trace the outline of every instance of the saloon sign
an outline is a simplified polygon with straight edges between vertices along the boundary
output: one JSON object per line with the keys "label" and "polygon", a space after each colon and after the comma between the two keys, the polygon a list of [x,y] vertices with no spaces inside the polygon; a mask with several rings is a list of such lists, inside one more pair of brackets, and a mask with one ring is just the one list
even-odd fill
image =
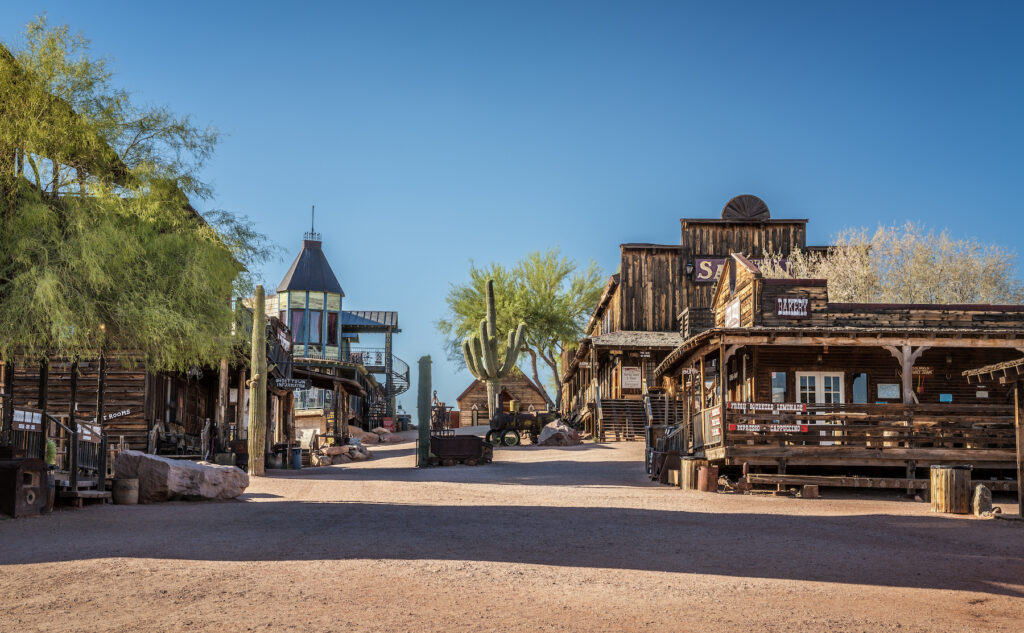
{"label": "saloon sign", "polygon": [[[708,257],[696,257],[694,260],[694,266],[693,281],[697,283],[712,283],[717,281],[728,258]],[[756,258],[750,260],[754,265],[759,266],[764,262],[764,258]],[[784,269],[788,269],[788,263],[786,259],[781,259],[778,264]]]}

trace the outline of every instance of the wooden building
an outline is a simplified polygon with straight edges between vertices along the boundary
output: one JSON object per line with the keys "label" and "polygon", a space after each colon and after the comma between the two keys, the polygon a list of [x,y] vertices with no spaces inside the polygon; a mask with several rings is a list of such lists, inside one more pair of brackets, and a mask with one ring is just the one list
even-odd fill
{"label": "wooden building", "polygon": [[[528,377],[520,372],[501,380],[501,408],[503,412],[510,412],[514,400],[522,413],[547,411],[548,405],[540,388]],[[486,384],[475,379],[457,398],[457,411],[453,411],[453,427],[457,418],[459,426],[475,426],[488,424],[487,392]]]}
{"label": "wooden building", "polygon": [[[309,428],[337,426],[341,435],[345,435],[344,425],[333,423],[341,421],[365,428],[380,426],[389,418],[394,419],[395,398],[409,388],[409,365],[392,353],[393,335],[401,332],[396,311],[343,311],[345,294],[323,250],[321,234],[311,231],[305,234],[301,250],[277,288],[277,294],[267,298],[266,311],[286,324],[294,333],[295,376],[311,379],[311,387],[296,394],[296,407],[301,413],[299,417]],[[361,335],[383,335],[383,347],[357,347]]]}
{"label": "wooden building", "polygon": [[[668,355],[654,371],[656,379],[671,381],[681,395],[684,453],[726,467],[753,466],[763,481],[790,481],[797,475],[834,475],[853,485],[924,486],[919,470],[934,465],[968,464],[997,478],[994,487],[1012,487],[1011,479],[1000,479],[1015,469],[1012,393],[1008,386],[992,380],[968,382],[964,370],[1020,358],[1024,350],[1024,306],[962,305],[847,304],[829,302],[827,281],[808,279],[764,279],[755,264],[738,253],[729,259],[711,297],[714,327],[689,338]],[[860,473],[874,479],[850,478]]]}
{"label": "wooden building", "polygon": [[[714,285],[730,253],[741,252],[755,258],[773,254],[786,255],[796,248],[806,249],[806,219],[772,219],[765,203],[755,196],[741,195],[729,201],[718,218],[685,218],[680,220],[681,237],[679,245],[623,244],[620,248],[620,271],[611,277],[585,329],[585,338],[563,354],[561,408],[563,416],[574,418],[601,439],[642,438],[646,417],[641,398],[645,390],[659,388],[653,369],[684,340],[712,326],[711,298]],[[673,408],[677,405],[659,400],[652,406]]]}

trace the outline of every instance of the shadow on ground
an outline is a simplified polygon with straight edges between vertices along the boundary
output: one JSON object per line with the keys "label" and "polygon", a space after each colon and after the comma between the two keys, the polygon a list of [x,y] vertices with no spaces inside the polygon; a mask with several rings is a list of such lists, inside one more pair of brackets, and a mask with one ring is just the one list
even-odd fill
{"label": "shadow on ground", "polygon": [[[604,568],[902,587],[977,591],[1019,597],[1024,575],[1024,530],[1007,522],[958,520],[934,516],[800,516],[773,514],[720,514],[685,511],[614,508],[509,506],[444,506],[361,503],[280,501],[257,503],[235,502],[109,507],[64,514],[57,523],[45,518],[0,523],[0,564],[29,564],[115,557],[228,561],[286,561],[366,559],[487,561],[587,568]],[[897,558],[913,559],[913,573],[893,574],[890,562]]]}

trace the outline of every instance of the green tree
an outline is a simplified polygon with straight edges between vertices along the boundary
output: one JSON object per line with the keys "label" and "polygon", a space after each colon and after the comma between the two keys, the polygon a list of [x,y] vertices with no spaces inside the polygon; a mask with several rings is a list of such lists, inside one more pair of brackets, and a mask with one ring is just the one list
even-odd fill
{"label": "green tree", "polygon": [[197,127],[161,108],[138,108],[124,91],[113,88],[107,61],[90,59],[87,40],[63,27],[49,28],[43,18],[28,25],[24,46],[12,52],[0,44],[0,195],[7,203],[0,211],[0,357],[58,355],[72,357],[93,356],[102,348],[129,361],[144,359],[151,370],[176,369],[215,363],[238,341],[229,335],[235,322],[230,297],[249,294],[253,285],[252,267],[274,251],[267,238],[254,231],[246,219],[218,210],[205,219],[192,208],[186,195],[205,196],[211,192],[197,174],[218,140],[215,130]]}
{"label": "green tree", "polygon": [[[463,366],[462,342],[479,331],[479,324],[487,315],[486,290],[487,281],[493,278],[497,333],[515,331],[520,322],[526,323],[526,335],[521,349],[533,380],[542,391],[550,406],[558,406],[561,394],[561,356],[564,344],[577,342],[583,335],[583,328],[603,290],[603,276],[594,261],[581,269],[577,263],[562,255],[556,247],[542,251],[530,252],[511,269],[494,262],[482,269],[470,262],[469,281],[451,285],[446,300],[448,314],[435,325],[445,338],[449,359]],[[539,368],[542,362],[550,372],[551,381],[541,381]],[[499,353],[503,355],[505,344],[499,335]],[[551,398],[547,387],[554,388],[555,398]]]}

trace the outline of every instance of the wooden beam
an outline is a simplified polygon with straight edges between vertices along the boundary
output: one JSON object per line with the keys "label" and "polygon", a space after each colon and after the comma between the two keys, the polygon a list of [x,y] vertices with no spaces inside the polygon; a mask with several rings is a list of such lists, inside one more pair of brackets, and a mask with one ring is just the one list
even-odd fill
{"label": "wooden beam", "polygon": [[901,347],[905,345],[949,348],[985,348],[1016,349],[1024,354],[1024,348],[1016,341],[1012,343],[1005,339],[961,338],[932,338],[925,336],[899,337],[877,335],[874,339],[867,336],[852,339],[845,335],[816,335],[802,336],[790,335],[722,333],[721,342],[725,344],[760,345],[824,346],[824,345],[854,347],[889,346]]}
{"label": "wooden beam", "polygon": [[1018,515],[1024,520],[1024,431],[1022,419],[1022,399],[1021,395],[1022,387],[1018,382],[1014,389],[1014,410],[1016,442],[1016,450],[1018,493]]}

